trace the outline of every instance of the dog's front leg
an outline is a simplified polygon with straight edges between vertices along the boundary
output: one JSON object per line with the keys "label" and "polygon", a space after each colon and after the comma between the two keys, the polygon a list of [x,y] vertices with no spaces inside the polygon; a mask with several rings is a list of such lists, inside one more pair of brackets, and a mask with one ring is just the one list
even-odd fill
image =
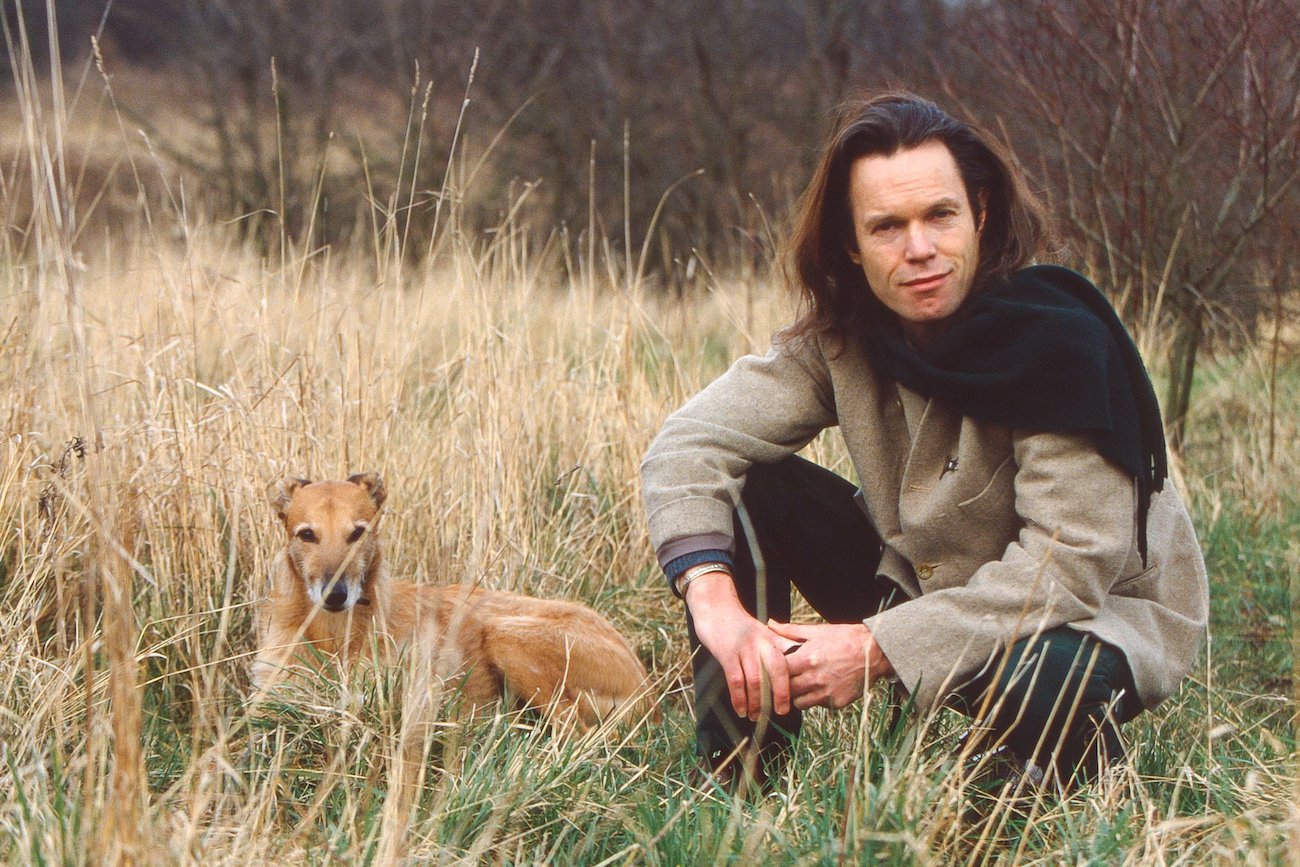
{"label": "dog's front leg", "polygon": [[266,625],[260,646],[250,667],[250,680],[260,693],[269,691],[292,675],[297,652],[301,645],[301,639],[297,631],[287,629],[274,623]]}
{"label": "dog's front leg", "polygon": [[412,813],[424,784],[435,727],[434,723],[444,703],[442,678],[438,674],[435,656],[423,649],[410,647],[406,656],[401,685],[401,715],[396,741],[390,750],[390,781],[382,813],[378,863],[397,863],[405,847],[407,832]]}

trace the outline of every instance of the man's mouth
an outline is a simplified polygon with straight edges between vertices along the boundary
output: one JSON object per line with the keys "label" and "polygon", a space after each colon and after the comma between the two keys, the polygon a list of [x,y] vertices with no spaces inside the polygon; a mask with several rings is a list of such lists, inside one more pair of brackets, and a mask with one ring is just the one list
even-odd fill
{"label": "man's mouth", "polygon": [[915,278],[911,280],[904,281],[902,285],[914,291],[927,291],[938,287],[944,282],[951,272],[944,272],[944,273]]}

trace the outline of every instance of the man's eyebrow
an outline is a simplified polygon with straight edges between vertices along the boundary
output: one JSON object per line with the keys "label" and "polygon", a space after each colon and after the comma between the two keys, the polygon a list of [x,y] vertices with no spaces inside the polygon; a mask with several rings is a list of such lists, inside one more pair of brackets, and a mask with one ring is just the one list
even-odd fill
{"label": "man's eyebrow", "polygon": [[[964,208],[965,203],[957,196],[945,195],[927,204],[923,211],[927,213],[939,208],[950,207]],[[867,211],[861,221],[863,225],[870,225],[898,218],[894,211]]]}
{"label": "man's eyebrow", "polygon": [[863,215],[861,222],[864,225],[873,225],[885,221],[896,218],[895,214],[891,212],[881,211],[870,211]]}
{"label": "man's eyebrow", "polygon": [[961,198],[954,196],[945,196],[935,201],[930,207],[930,210],[941,207],[962,207],[966,204]]}

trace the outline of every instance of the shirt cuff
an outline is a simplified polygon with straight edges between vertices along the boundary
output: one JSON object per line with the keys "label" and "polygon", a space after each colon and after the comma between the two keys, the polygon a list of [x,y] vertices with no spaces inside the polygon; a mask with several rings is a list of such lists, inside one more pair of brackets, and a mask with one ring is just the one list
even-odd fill
{"label": "shirt cuff", "polygon": [[730,569],[734,565],[731,555],[728,551],[717,549],[706,549],[689,553],[675,558],[663,567],[670,591],[678,598],[682,598],[677,586],[677,579],[688,569],[694,566],[712,562],[723,563]]}
{"label": "shirt cuff", "polygon": [[665,571],[675,561],[685,556],[704,551],[716,553],[720,551],[727,554],[727,562],[731,563],[730,554],[734,549],[734,542],[730,535],[718,533],[705,533],[691,536],[673,539],[660,545],[656,552],[658,562]]}

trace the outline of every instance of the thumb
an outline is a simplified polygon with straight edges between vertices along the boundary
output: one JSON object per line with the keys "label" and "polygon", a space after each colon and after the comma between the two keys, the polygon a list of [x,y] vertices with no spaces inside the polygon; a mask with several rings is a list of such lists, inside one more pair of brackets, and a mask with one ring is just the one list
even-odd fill
{"label": "thumb", "polygon": [[802,642],[814,638],[814,630],[802,624],[784,623],[768,619],[767,627],[776,634],[789,640]]}

